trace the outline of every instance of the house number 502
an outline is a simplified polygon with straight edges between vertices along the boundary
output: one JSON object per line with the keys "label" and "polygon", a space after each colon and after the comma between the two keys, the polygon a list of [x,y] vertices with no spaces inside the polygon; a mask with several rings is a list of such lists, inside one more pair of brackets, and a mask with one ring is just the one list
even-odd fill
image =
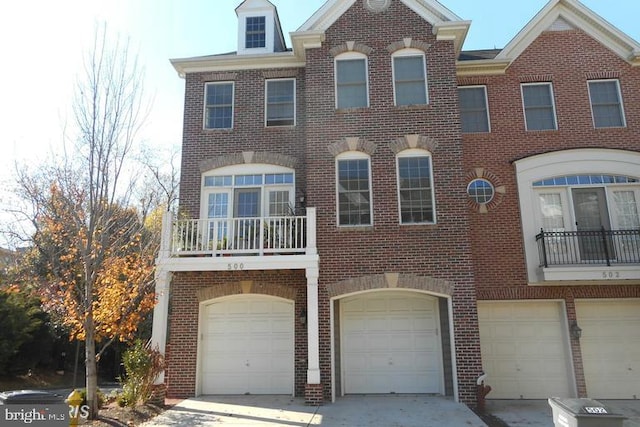
{"label": "house number 502", "polygon": [[240,270],[244,270],[244,264],[242,263],[228,263],[228,269],[229,271]]}
{"label": "house number 502", "polygon": [[608,272],[603,272],[602,275],[603,279],[613,279],[620,278],[620,273],[616,271],[612,271]]}

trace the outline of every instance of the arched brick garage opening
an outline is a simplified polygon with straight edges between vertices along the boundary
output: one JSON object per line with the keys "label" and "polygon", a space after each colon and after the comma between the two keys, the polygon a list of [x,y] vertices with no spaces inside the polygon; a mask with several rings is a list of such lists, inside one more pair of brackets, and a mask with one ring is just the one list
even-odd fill
{"label": "arched brick garage opening", "polygon": [[332,284],[327,287],[331,301],[333,374],[334,378],[334,397],[349,394],[378,393],[433,393],[453,396],[456,392],[454,362],[452,356],[452,336],[451,299],[453,284],[444,280],[408,274],[386,274],[365,276]]}

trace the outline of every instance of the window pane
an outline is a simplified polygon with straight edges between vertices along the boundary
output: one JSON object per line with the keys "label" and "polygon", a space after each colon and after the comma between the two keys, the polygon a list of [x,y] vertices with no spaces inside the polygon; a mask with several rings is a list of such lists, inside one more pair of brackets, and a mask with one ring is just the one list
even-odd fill
{"label": "window pane", "polygon": [[338,161],[338,193],[339,225],[367,225],[371,224],[371,207],[369,177],[369,163],[368,159],[358,159],[356,160],[342,160]]}
{"label": "window pane", "polygon": [[339,108],[350,108],[367,107],[366,71],[366,61],[363,59],[356,59],[354,60],[339,60],[336,62],[337,106]]}
{"label": "window pane", "polygon": [[205,177],[205,187],[218,187],[231,186],[232,182],[232,177],[230,176],[209,176]]}
{"label": "window pane", "polygon": [[294,124],[294,80],[284,80],[282,81],[267,81],[267,126],[282,126]]}
{"label": "window pane", "polygon": [[408,105],[427,104],[425,77],[424,62],[423,56],[408,56],[406,57],[394,57],[394,64],[395,91],[396,101],[396,105]]}
{"label": "window pane", "polygon": [[426,156],[419,157],[402,157],[398,158],[398,170],[399,176],[400,198],[401,223],[421,223],[434,221],[434,212],[431,181],[430,164],[430,158]]}
{"label": "window pane", "polygon": [[542,219],[543,229],[547,231],[563,231],[565,226],[564,222],[562,205],[560,194],[554,193],[550,193],[546,194],[540,194],[539,197]]}
{"label": "window pane", "polygon": [[494,193],[494,189],[492,184],[488,181],[484,179],[474,179],[469,185],[467,190],[468,194],[476,203],[481,204],[485,204],[489,203],[493,199]]}
{"label": "window pane", "polygon": [[597,82],[589,82],[589,89],[594,119],[594,124],[596,128],[607,127],[620,127],[624,126],[622,107],[620,101],[617,81],[601,81]]}
{"label": "window pane", "polygon": [[[225,193],[213,193],[208,195],[208,218],[225,219],[228,217],[229,208],[229,194]],[[215,221],[208,224],[208,241],[211,242],[214,240],[221,241],[228,235],[228,221]]]}
{"label": "window pane", "polygon": [[234,216],[238,218],[259,217],[261,213],[260,204],[260,189],[245,189],[235,191],[235,199]]}
{"label": "window pane", "polygon": [[235,178],[235,185],[242,186],[249,186],[262,185],[263,179],[263,175],[237,175]]}
{"label": "window pane", "polygon": [[224,84],[208,84],[206,88],[206,120],[205,127],[209,129],[214,128],[232,128],[233,104],[233,83],[226,83]]}
{"label": "window pane", "polygon": [[562,176],[550,178],[534,182],[532,186],[555,186],[578,185],[585,185],[609,183],[636,183],[640,181],[636,178],[623,176],[603,175],[573,175],[569,176]]}
{"label": "window pane", "polygon": [[551,86],[548,84],[540,85],[525,85],[522,87],[526,121],[527,125],[527,130],[556,130],[555,116],[553,108],[553,103],[551,93]]}
{"label": "window pane", "polygon": [[248,17],[246,20],[246,31],[245,48],[261,48],[265,47],[266,43],[265,32],[265,17]]}
{"label": "window pane", "polygon": [[266,174],[265,177],[265,183],[268,184],[289,184],[293,183],[293,174],[291,173],[283,173],[281,174]]}
{"label": "window pane", "polygon": [[486,98],[486,92],[484,87],[473,87],[471,88],[459,88],[459,98],[461,113],[461,118],[462,130],[464,133],[479,132],[489,132],[489,125]]}
{"label": "window pane", "polygon": [[228,214],[228,193],[215,193],[209,194],[208,203],[208,218],[226,218]]}
{"label": "window pane", "polygon": [[631,230],[636,230],[640,229],[640,219],[638,213],[638,207],[634,191],[614,191],[614,199],[616,218],[620,229]]}
{"label": "window pane", "polygon": [[291,214],[292,209],[290,208],[289,197],[289,191],[269,191],[269,216],[286,216]]}

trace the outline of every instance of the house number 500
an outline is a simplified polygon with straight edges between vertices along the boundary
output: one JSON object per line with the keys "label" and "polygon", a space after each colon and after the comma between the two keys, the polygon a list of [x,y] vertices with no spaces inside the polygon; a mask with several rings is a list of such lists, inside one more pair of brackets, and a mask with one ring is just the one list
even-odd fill
{"label": "house number 500", "polygon": [[616,271],[614,272],[604,272],[602,273],[602,277],[605,279],[609,279],[620,278],[620,273]]}
{"label": "house number 500", "polygon": [[228,269],[229,271],[238,270],[244,270],[244,264],[242,263],[228,263]]}

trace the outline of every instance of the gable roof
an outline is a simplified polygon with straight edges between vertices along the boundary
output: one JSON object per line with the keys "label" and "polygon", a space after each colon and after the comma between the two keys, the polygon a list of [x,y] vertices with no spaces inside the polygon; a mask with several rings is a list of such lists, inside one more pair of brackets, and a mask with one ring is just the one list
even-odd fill
{"label": "gable roof", "polygon": [[543,32],[555,26],[562,26],[580,29],[601,43],[633,66],[640,66],[640,44],[628,36],[577,0],[550,0],[514,38],[492,59],[475,61],[463,56],[459,57],[458,67],[460,75],[491,74],[502,74],[536,39]]}
{"label": "gable roof", "polygon": [[[453,40],[456,49],[456,53],[459,54],[467,34],[471,22],[463,20],[436,0],[399,0],[433,26],[433,30],[436,35],[438,40]],[[296,35],[309,34],[322,34],[332,26],[357,0],[329,0],[319,9],[295,32],[291,34],[293,40]]]}

